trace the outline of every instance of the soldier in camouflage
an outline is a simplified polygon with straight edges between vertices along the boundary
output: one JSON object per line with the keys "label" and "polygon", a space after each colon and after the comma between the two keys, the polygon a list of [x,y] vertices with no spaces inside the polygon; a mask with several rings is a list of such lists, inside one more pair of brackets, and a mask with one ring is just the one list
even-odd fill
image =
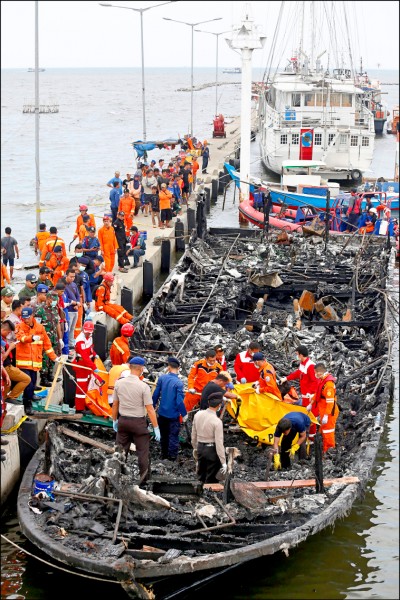
{"label": "soldier in camouflage", "polygon": [[[35,318],[44,326],[45,330],[49,337],[53,348],[58,357],[60,356],[63,344],[62,339],[62,335],[58,309],[57,310],[58,297],[57,293],[53,291],[49,291],[46,295],[45,301],[39,304],[36,309]],[[42,370],[40,372],[40,381],[43,386],[50,386],[52,382],[52,375],[53,363],[46,354],[44,354]]]}

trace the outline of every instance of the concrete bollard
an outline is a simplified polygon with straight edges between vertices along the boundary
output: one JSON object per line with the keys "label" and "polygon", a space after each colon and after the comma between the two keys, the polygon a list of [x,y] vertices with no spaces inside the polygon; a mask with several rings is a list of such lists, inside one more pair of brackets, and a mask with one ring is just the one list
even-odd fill
{"label": "concrete bollard", "polygon": [[224,191],[226,184],[226,176],[223,170],[219,172],[218,187],[218,195],[222,195],[224,192]]}
{"label": "concrete bollard", "polygon": [[125,310],[131,314],[133,314],[133,291],[127,287],[123,286],[121,290],[121,304]]}
{"label": "concrete bollard", "polygon": [[191,234],[192,230],[196,228],[196,221],[195,210],[192,208],[188,207],[187,212],[187,221],[188,233]]}
{"label": "concrete bollard", "polygon": [[107,352],[107,329],[106,325],[96,320],[93,336],[93,343],[96,354],[98,354],[102,361],[106,360]]}
{"label": "concrete bollard", "polygon": [[183,223],[179,218],[176,220],[175,227],[175,251],[178,252],[185,252],[184,224]]}
{"label": "concrete bollard", "polygon": [[216,179],[212,179],[211,185],[212,183],[211,190],[211,199],[213,200],[217,200],[218,194],[218,180]]}
{"label": "concrete bollard", "polygon": [[161,243],[161,273],[169,273],[170,271],[170,267],[171,249],[170,240],[168,239],[163,239]]}
{"label": "concrete bollard", "polygon": [[209,213],[210,213],[211,207],[211,191],[209,187],[205,187],[204,190],[205,196],[205,200],[206,212]]}
{"label": "concrete bollard", "polygon": [[147,298],[151,298],[154,292],[153,273],[153,265],[149,260],[144,260],[143,265],[143,297]]}

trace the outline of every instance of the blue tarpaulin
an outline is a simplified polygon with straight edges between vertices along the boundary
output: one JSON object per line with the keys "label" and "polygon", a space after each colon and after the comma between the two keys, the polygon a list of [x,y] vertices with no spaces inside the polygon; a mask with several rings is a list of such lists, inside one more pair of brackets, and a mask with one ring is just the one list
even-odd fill
{"label": "blue tarpaulin", "polygon": [[180,145],[183,141],[180,139],[175,139],[169,139],[157,141],[152,141],[144,142],[140,140],[132,143],[133,146],[139,158],[143,157],[147,152],[152,150],[156,148],[162,149],[166,146],[173,146]]}

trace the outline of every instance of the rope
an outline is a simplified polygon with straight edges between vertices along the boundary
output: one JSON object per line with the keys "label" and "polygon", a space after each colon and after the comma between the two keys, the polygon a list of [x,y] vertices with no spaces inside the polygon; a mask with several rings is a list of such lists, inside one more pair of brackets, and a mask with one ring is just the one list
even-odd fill
{"label": "rope", "polygon": [[1,434],[6,435],[12,433],[17,430],[28,417],[27,415],[24,415],[17,424],[6,430],[1,430]]}
{"label": "rope", "polygon": [[51,567],[65,572],[70,574],[98,581],[120,584],[120,582],[116,580],[111,580],[92,576],[81,573],[67,569],[51,563],[35,555],[24,549],[20,546],[13,542],[8,538],[5,535],[1,534],[1,538],[3,539],[16,548],[21,552],[25,553],[26,555],[30,556]]}

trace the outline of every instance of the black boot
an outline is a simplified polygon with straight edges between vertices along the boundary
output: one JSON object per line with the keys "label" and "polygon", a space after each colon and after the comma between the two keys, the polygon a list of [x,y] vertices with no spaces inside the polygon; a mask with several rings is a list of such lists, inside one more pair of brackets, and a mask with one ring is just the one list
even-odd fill
{"label": "black boot", "polygon": [[1,450],[1,461],[5,461],[6,459],[6,451],[2,449]]}
{"label": "black boot", "polygon": [[8,445],[9,443],[10,442],[2,437],[1,440],[1,445]]}
{"label": "black boot", "polygon": [[23,403],[24,407],[25,414],[28,415],[33,415],[32,402],[31,400],[24,399]]}

